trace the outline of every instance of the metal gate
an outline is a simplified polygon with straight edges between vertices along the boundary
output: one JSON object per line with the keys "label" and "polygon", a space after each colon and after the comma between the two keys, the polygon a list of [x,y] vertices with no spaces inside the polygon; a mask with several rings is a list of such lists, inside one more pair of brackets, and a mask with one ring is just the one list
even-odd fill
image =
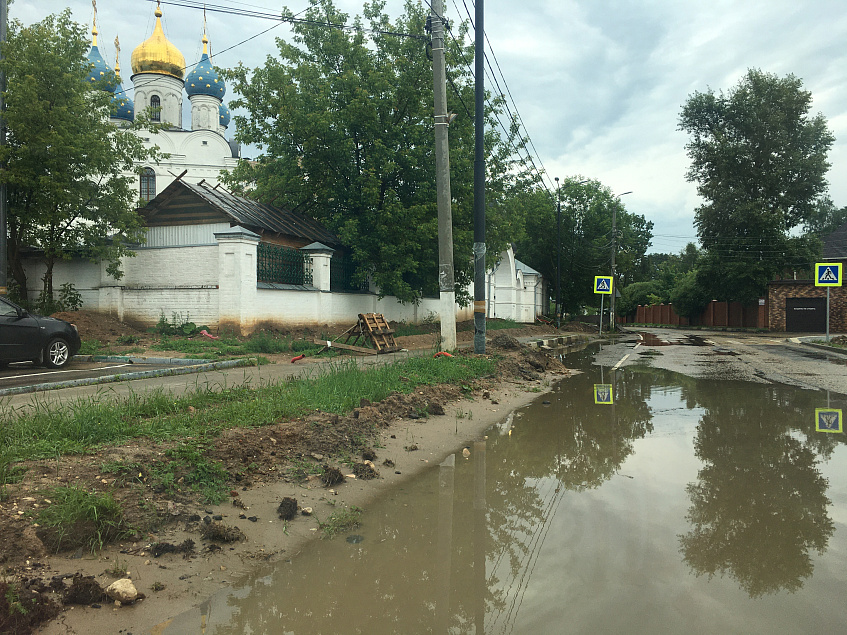
{"label": "metal gate", "polygon": [[805,332],[822,333],[826,331],[826,298],[786,298],[786,332]]}

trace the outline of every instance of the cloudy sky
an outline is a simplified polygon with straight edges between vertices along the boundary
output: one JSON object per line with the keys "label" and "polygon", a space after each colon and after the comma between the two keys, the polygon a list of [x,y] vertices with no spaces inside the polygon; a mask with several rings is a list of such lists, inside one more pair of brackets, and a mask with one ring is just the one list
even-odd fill
{"label": "cloudy sky", "polygon": [[[837,139],[830,154],[830,194],[837,206],[847,206],[847,8],[842,0],[684,0],[485,0],[485,31],[538,158],[550,179],[578,174],[598,179],[616,192],[633,191],[622,200],[628,209],[654,222],[653,252],[677,252],[695,237],[692,212],[699,202],[693,185],[685,181],[687,136],[675,128],[682,103],[695,91],[730,89],[751,66],[782,76],[793,72],[813,95],[813,113],[823,113]],[[208,32],[217,65],[227,67],[241,61],[254,68],[275,51],[274,37],[289,37],[289,26],[281,25],[230,50],[222,52],[274,26],[271,21],[208,12]],[[143,0],[98,0],[99,48],[111,65],[115,59],[114,37],[120,35],[124,87],[132,87],[128,79],[131,50],[150,35],[153,27],[155,2]],[[163,3],[165,33],[191,64],[200,59],[203,11]],[[93,14],[90,0],[14,0],[9,16],[28,24],[69,5],[77,21],[90,24]],[[279,6],[267,0],[244,3],[228,0],[213,0],[209,5],[277,12]],[[473,0],[444,0],[447,17],[454,21],[466,18],[465,3],[473,16]],[[336,0],[336,6],[353,15],[361,12],[362,0]],[[386,10],[391,16],[402,11],[403,0],[386,0]],[[308,7],[308,0],[286,0],[294,14]]]}

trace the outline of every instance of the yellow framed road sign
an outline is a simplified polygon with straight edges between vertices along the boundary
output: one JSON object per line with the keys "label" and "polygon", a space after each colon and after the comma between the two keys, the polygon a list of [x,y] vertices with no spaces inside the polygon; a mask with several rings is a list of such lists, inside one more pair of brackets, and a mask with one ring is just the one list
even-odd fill
{"label": "yellow framed road sign", "polygon": [[594,281],[594,294],[612,294],[612,289],[613,285],[611,276],[595,276]]}
{"label": "yellow framed road sign", "polygon": [[815,286],[836,287],[842,286],[842,263],[815,263]]}
{"label": "yellow framed road sign", "polygon": [[841,409],[821,408],[815,409],[815,421],[816,431],[820,432],[835,433],[843,433],[843,418]]}

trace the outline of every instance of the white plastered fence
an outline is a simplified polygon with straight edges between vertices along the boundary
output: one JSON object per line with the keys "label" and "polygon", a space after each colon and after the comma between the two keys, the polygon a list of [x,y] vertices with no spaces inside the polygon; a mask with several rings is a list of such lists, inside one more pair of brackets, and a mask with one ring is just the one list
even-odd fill
{"label": "white plastered fence", "polygon": [[[334,250],[318,244],[303,248],[311,256],[312,286],[258,283],[257,278],[257,247],[260,239],[258,235],[240,227],[229,228],[218,225],[204,235],[194,231],[198,244],[169,244],[159,236],[136,250],[136,256],[123,260],[124,276],[118,281],[107,274],[105,265],[76,258],[56,263],[52,280],[57,291],[63,283],[71,283],[82,298],[84,308],[147,326],[155,325],[163,315],[168,320],[175,314],[192,322],[216,328],[229,328],[245,334],[266,326],[288,327],[353,324],[359,313],[382,313],[387,320],[417,323],[435,319],[440,311],[439,298],[423,298],[418,304],[402,303],[392,296],[380,298],[376,292],[330,292],[330,261]],[[514,256],[510,250],[501,254],[500,263],[488,274],[489,316],[530,323],[543,311],[543,285],[540,275],[528,275],[515,266]],[[34,259],[26,262],[30,297],[38,297],[44,265]],[[473,320],[473,308],[456,305],[456,321]]]}

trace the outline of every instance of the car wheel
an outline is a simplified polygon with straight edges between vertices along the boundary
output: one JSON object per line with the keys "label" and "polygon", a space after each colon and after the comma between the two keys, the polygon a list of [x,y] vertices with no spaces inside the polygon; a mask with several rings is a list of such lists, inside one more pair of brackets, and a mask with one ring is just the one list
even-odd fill
{"label": "car wheel", "polygon": [[44,365],[49,368],[60,368],[66,365],[69,361],[71,356],[68,344],[63,338],[58,337],[50,340],[45,350],[44,357]]}

